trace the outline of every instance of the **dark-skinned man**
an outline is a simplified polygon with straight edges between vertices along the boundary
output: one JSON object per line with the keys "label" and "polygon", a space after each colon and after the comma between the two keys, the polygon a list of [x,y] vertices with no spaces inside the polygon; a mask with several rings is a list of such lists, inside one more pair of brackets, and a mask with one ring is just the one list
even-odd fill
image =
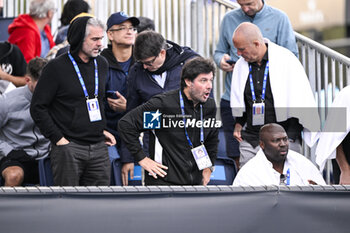
{"label": "dark-skinned man", "polygon": [[275,123],[270,123],[261,127],[259,134],[259,141],[260,149],[254,158],[248,161],[239,171],[233,183],[234,186],[251,186],[274,185],[305,185],[314,184],[325,185],[325,182],[317,168],[306,158],[302,155],[289,149],[289,142],[288,137],[283,127]]}

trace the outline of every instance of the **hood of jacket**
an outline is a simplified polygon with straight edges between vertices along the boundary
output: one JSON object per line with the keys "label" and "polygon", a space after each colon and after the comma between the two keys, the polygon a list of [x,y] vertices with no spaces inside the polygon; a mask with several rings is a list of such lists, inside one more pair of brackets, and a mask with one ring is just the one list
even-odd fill
{"label": "hood of jacket", "polygon": [[[118,70],[123,71],[122,68],[119,63],[116,59],[114,55],[112,50],[112,46],[110,45],[109,44],[107,49],[106,47],[101,53],[101,55],[105,57],[107,59],[110,68]],[[130,66],[131,67],[134,63],[135,62],[133,56],[132,59]]]}
{"label": "hood of jacket", "polygon": [[85,17],[80,17],[76,19],[70,24],[67,35],[67,39],[70,45],[70,50],[71,54],[77,55],[82,47],[84,41],[86,28],[87,22],[90,18],[93,18],[90,16],[83,16]]}
{"label": "hood of jacket", "polygon": [[168,70],[170,70],[174,67],[178,66],[179,64],[184,62],[188,59],[195,56],[200,56],[194,51],[188,47],[182,47],[175,43],[167,40],[167,44],[171,47],[166,50],[166,58],[163,65],[157,70],[153,72],[150,72],[150,73],[159,75]]}
{"label": "hood of jacket", "polygon": [[39,34],[39,30],[36,24],[32,18],[29,14],[23,14],[14,19],[13,23],[10,24],[8,28],[8,33],[10,34],[15,30],[19,28],[24,28],[32,30],[38,31]]}
{"label": "hood of jacket", "polygon": [[13,50],[13,45],[8,42],[4,41],[6,42],[0,43],[0,61],[4,58],[5,58],[9,56]]}

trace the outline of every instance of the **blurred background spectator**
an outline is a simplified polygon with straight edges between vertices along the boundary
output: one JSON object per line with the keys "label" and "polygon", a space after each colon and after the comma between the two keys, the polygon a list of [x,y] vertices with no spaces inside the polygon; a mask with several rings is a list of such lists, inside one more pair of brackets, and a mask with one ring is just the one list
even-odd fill
{"label": "blurred background spectator", "polygon": [[64,5],[62,13],[60,20],[61,21],[61,25],[58,29],[58,31],[56,37],[55,42],[57,45],[65,41],[67,36],[68,28],[71,21],[74,17],[80,13],[84,12],[87,13],[89,12],[90,8],[89,4],[86,1],[82,0],[68,0]]}
{"label": "blurred background spectator", "polygon": [[53,0],[32,0],[30,3],[29,14],[24,14],[20,15],[15,19],[13,23],[9,25],[8,29],[9,35],[8,41],[13,44],[15,44],[19,47],[22,52],[24,56],[26,61],[28,62],[36,56],[41,57],[45,57],[49,51],[55,44],[51,32],[50,23],[56,10]]}

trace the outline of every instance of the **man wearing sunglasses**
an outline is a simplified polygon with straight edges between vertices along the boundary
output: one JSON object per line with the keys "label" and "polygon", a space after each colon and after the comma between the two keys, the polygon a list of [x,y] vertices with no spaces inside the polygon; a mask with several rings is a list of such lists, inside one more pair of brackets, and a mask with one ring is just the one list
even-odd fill
{"label": "man wearing sunglasses", "polygon": [[[180,78],[181,70],[185,62],[189,59],[199,55],[190,48],[188,47],[183,47],[173,42],[164,39],[164,37],[159,33],[152,31],[144,31],[138,35],[135,41],[134,52],[134,57],[138,62],[130,69],[128,81],[127,107],[127,111],[131,110],[145,102],[155,95],[168,91],[178,89],[180,86]],[[132,156],[126,157],[122,156],[123,167],[122,170],[122,177],[128,177],[128,172],[132,175],[134,167],[134,159]],[[143,144],[147,155],[148,134],[145,134]]]}

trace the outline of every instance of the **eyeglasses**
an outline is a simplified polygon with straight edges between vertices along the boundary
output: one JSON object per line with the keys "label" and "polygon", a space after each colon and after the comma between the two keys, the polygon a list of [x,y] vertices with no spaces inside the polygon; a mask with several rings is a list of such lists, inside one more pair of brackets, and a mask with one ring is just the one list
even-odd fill
{"label": "eyeglasses", "polygon": [[108,30],[111,31],[128,31],[126,32],[130,31],[133,32],[137,32],[137,28],[133,27],[120,27],[122,28],[112,29]]}
{"label": "eyeglasses", "polygon": [[152,66],[156,59],[159,55],[159,54],[152,59],[152,60],[144,62],[140,61],[137,61],[140,63],[147,66]]}

